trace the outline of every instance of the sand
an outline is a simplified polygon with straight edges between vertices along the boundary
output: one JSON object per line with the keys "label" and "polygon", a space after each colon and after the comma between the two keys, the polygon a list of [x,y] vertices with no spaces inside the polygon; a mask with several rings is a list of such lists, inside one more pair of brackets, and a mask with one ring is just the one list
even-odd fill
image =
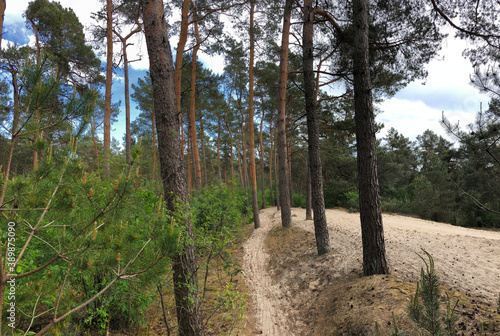
{"label": "sand", "polygon": [[[459,290],[464,293],[481,298],[495,306],[500,290],[500,232],[476,230],[408,217],[395,215],[383,215],[383,221],[388,263],[392,274],[401,280],[414,282],[418,280],[423,263],[417,254],[423,248],[434,257],[435,265],[443,285]],[[243,270],[254,304],[256,328],[266,335],[280,335],[293,334],[290,329],[300,328],[300,321],[290,317],[295,316],[291,298],[301,294],[272,281],[268,272],[269,257],[264,247],[264,241],[267,234],[272,227],[280,224],[280,213],[273,207],[261,211],[261,228],[255,230],[244,246],[245,252],[243,263]],[[349,274],[362,272],[362,258],[361,235],[359,213],[350,213],[340,210],[327,210],[326,214],[330,233],[332,252],[317,258],[317,265],[310,265],[311,270],[318,267],[329,274],[327,278],[341,277]],[[306,210],[293,208],[292,213],[294,226],[313,232],[313,222],[304,220]]]}

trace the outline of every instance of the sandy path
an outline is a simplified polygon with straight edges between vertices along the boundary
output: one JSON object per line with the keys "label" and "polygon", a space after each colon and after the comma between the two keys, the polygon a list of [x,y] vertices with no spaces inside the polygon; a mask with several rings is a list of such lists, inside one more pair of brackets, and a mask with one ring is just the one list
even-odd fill
{"label": "sandy path", "polygon": [[[500,232],[483,231],[458,227],[447,224],[394,215],[384,215],[383,219],[385,234],[388,263],[392,274],[403,280],[415,282],[418,278],[423,263],[416,253],[423,248],[433,255],[441,281],[445,285],[484,299],[495,306],[500,290]],[[289,299],[283,293],[288,291],[272,281],[267,272],[268,256],[264,248],[264,239],[271,228],[276,225],[280,225],[280,215],[274,207],[261,211],[261,228],[255,231],[245,245],[244,270],[256,307],[257,328],[265,335],[291,335],[286,329],[295,329],[294,324],[285,319],[293,314]],[[333,252],[316,259],[329,274],[330,279],[354,272],[360,273],[362,269],[362,259],[360,221],[358,213],[349,213],[339,210],[326,210]],[[313,233],[313,221],[305,221],[305,210],[293,208],[293,224]]]}
{"label": "sandy path", "polygon": [[289,335],[290,321],[286,314],[291,311],[289,304],[285,297],[282,295],[281,286],[273,282],[267,270],[269,257],[265,247],[265,239],[268,233],[274,226],[279,224],[274,211],[268,211],[264,210],[261,214],[261,227],[253,232],[251,236],[244,244],[243,273],[254,302],[254,312],[256,323],[256,328],[262,335]]}

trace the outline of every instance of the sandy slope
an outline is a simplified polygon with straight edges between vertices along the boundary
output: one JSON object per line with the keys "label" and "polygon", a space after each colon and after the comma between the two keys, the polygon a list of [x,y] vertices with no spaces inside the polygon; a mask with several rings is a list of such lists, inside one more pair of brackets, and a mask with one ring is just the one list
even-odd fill
{"label": "sandy slope", "polygon": [[[500,232],[481,231],[407,217],[392,215],[383,215],[388,263],[392,274],[403,280],[416,281],[423,263],[416,253],[423,248],[433,255],[442,283],[446,285],[485,299],[494,305],[500,291]],[[245,254],[243,268],[255,305],[256,328],[266,335],[281,335],[294,334],[290,329],[300,328],[300,321],[290,321],[293,309],[290,296],[299,294],[284,288],[278,283],[273,283],[267,271],[269,257],[264,248],[264,239],[271,228],[280,224],[280,215],[274,207],[261,211],[261,228],[255,231],[245,245]],[[326,210],[333,252],[317,258],[318,265],[311,265],[311,268],[321,267],[330,279],[354,272],[361,273],[362,265],[361,236],[359,214],[335,210]],[[305,221],[305,209],[293,209],[293,225],[313,232],[313,221]]]}

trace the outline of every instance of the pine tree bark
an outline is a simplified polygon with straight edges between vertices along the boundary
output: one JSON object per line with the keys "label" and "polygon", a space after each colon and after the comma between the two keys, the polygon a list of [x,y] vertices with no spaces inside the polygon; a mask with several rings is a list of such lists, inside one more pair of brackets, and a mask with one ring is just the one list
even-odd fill
{"label": "pine tree bark", "polygon": [[152,130],[152,141],[153,159],[152,168],[153,166],[152,177],[153,182],[156,178],[157,157],[157,149],[156,140],[157,136],[156,135],[155,118],[155,115],[154,100],[152,104],[153,108],[151,120]]}
{"label": "pine tree bark", "polygon": [[202,158],[201,160],[203,164],[201,169],[203,174],[202,186],[208,183],[206,156],[205,148],[204,135],[203,117],[201,114],[200,119],[200,138],[201,146]]}
{"label": "pine tree bark", "polygon": [[[275,187],[276,201],[277,211],[281,211],[280,205],[279,188],[278,167],[277,145],[275,145],[274,152],[275,166],[274,173],[275,183]],[[277,132],[277,127],[276,125],[275,132],[275,143],[277,143],[277,137],[278,131]],[[290,217],[291,215],[291,209],[290,211]]]}
{"label": "pine tree bark", "polygon": [[112,79],[113,71],[112,73],[113,61],[113,24],[112,15],[113,7],[112,0],[107,0],[106,11],[107,9],[107,27],[106,32],[107,54],[106,74],[105,89],[104,123],[103,127],[104,135],[103,133],[104,167],[104,171],[105,175],[108,175],[110,170],[111,148],[111,110],[112,88]]}
{"label": "pine tree bark", "polygon": [[[271,203],[271,207],[275,205],[274,199],[273,188],[273,168],[274,168],[273,164],[274,156],[273,158],[274,148],[274,138],[273,133],[271,128],[270,131],[270,138],[271,144],[269,154],[269,187]],[[272,121],[271,120],[271,124],[270,127],[272,125]]]}
{"label": "pine tree bark", "polygon": [[250,179],[252,198],[252,204],[254,224],[254,228],[260,228],[260,223],[257,188],[255,154],[255,143],[254,120],[254,59],[255,49],[254,22],[255,0],[250,0],[250,29],[249,33],[250,37],[250,49],[249,72],[249,96],[248,117],[249,139],[249,149],[250,171]]}
{"label": "pine tree bark", "polygon": [[311,179],[311,175],[309,167],[309,165],[307,165],[307,182],[306,207],[306,220],[313,220],[312,211],[312,192]]}
{"label": "pine tree bark", "polygon": [[191,84],[190,100],[189,121],[190,130],[189,134],[191,141],[191,148],[193,157],[194,177],[194,188],[197,190],[201,189],[201,168],[200,161],[197,138],[196,119],[196,82],[197,60],[197,53],[200,47],[200,39],[198,29],[198,25],[196,21],[194,23],[194,30],[196,39],[196,43],[193,49],[192,56]]}
{"label": "pine tree bark", "polygon": [[[229,134],[230,144],[230,157],[231,163],[230,161],[231,173],[231,184],[233,196],[235,194],[234,175],[234,149],[233,138],[233,134],[231,130],[229,122],[228,123],[227,112],[228,110],[230,105],[230,101],[229,101],[226,106],[225,110],[224,111],[224,118],[225,124]],[[231,89],[229,97],[231,97],[232,93],[232,89]],[[238,152],[239,154],[239,149]]]}
{"label": "pine tree bark", "polygon": [[218,114],[218,126],[217,145],[217,154],[218,174],[218,180],[220,185],[222,182],[221,165],[220,150],[221,132],[222,132],[221,127],[221,121],[220,114]]}
{"label": "pine tree bark", "polygon": [[289,47],[290,23],[291,13],[293,2],[292,0],[286,0],[283,21],[282,40],[281,44],[280,61],[279,94],[279,98],[277,124],[277,159],[278,163],[277,167],[279,172],[279,207],[281,211],[282,227],[290,227],[292,223],[290,195],[289,188],[289,183],[287,171],[286,134],[286,97],[288,70],[287,71]]}
{"label": "pine tree bark", "polygon": [[362,235],[363,255],[363,271],[365,275],[382,274],[389,273],[386,259],[378,178],[377,171],[375,122],[373,110],[369,56],[369,0],[353,0],[353,21],[354,25],[353,56],[354,94],[358,170],[360,211]]}
{"label": "pine tree bark", "polygon": [[313,21],[314,17],[312,5],[312,0],[304,0],[304,7],[303,46],[303,63],[304,83],[308,136],[309,168],[311,177],[312,201],[313,217],[318,255],[325,254],[331,250],[325,210],[323,191],[322,162],[321,164],[319,142],[319,130],[317,122],[316,109],[317,102],[316,97],[316,89],[313,65]]}
{"label": "pine tree bark", "polygon": [[[150,61],[150,68],[155,106],[155,116],[157,131],[162,183],[164,187],[164,194],[167,208],[171,213],[180,211],[178,206],[179,202],[187,204],[188,194],[185,173],[183,154],[179,134],[179,122],[175,93],[174,69],[162,0],[142,0],[142,6],[147,48]],[[200,302],[197,279],[197,269],[193,243],[193,233],[192,224],[188,215],[185,215],[183,224],[185,229],[184,248],[178,255],[173,258],[173,277],[179,335],[199,336],[204,334],[202,319],[199,306]]]}

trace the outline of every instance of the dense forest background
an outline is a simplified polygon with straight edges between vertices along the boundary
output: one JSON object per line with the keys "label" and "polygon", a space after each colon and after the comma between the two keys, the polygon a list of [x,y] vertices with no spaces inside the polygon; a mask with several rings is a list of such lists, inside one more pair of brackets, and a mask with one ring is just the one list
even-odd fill
{"label": "dense forest background", "polygon": [[[293,207],[314,208],[311,198],[310,141],[317,135],[324,206],[359,211],[360,201],[355,103],[356,63],[351,48],[357,35],[350,2],[310,1],[260,1],[171,1],[166,8],[170,35],[180,36],[172,66],[175,71],[175,95],[181,163],[175,168],[186,177],[186,200],[166,187],[170,178],[161,167],[173,160],[173,150],[162,156],[158,116],[159,102],[152,73],[130,84],[126,72],[131,63],[126,54],[128,38],[145,30],[143,14],[150,2],[108,0],[96,14],[91,41],[86,40],[83,27],[72,10],[49,0],[30,1],[25,13],[26,25],[35,37],[34,45],[4,45],[0,57],[0,159],[2,170],[0,202],[2,221],[16,223],[16,256],[5,257],[16,272],[18,303],[25,315],[18,314],[16,329],[46,331],[75,311],[86,308],[74,318],[89,328],[103,329],[141,323],[141,313],[156,294],[137,289],[147,285],[162,293],[161,277],[173,263],[175,280],[177,263],[187,263],[184,258],[199,258],[198,279],[188,276],[182,286],[170,291],[180,301],[182,289],[191,290],[197,281],[206,289],[209,270],[221,271],[225,289],[213,303],[205,293],[190,298],[190,305],[210,311],[229,309],[239,297],[226,278],[238,274],[238,266],[230,259],[231,242],[241,225],[258,219],[258,209],[284,205],[279,200],[284,191]],[[436,54],[443,37],[439,28],[453,21],[459,37],[473,41],[465,52],[475,66],[471,84],[492,95],[488,106],[478,107],[477,122],[463,127],[451,124],[443,113],[442,124],[454,143],[428,129],[413,141],[393,128],[374,144],[382,211],[405,214],[462,226],[500,228],[499,175],[500,104],[498,74],[498,44],[497,7],[481,3],[482,17],[472,16],[474,9],[452,2],[416,1],[370,1],[370,50],[371,90],[375,104],[391,96],[410,82],[427,76],[423,67]],[[314,43],[310,40],[315,79],[306,81],[304,16],[310,7],[314,20]],[[113,67],[124,67],[126,110],[122,112],[111,98]],[[224,56],[224,73],[216,74],[197,59],[198,50]],[[283,44],[280,48],[283,18],[289,8],[290,46],[285,59],[287,78],[283,81]],[[119,139],[111,139],[110,128],[119,113],[127,113],[126,135]],[[308,101],[313,96],[317,133],[310,133]],[[130,120],[130,104],[142,111],[136,119]],[[107,53],[106,69],[102,68],[98,53]],[[2,239],[8,239],[9,230],[2,225]],[[198,310],[189,308],[189,314],[198,315]],[[6,286],[6,262],[2,270]],[[223,25],[232,24],[230,32]],[[52,294],[43,288],[50,285]]]}

